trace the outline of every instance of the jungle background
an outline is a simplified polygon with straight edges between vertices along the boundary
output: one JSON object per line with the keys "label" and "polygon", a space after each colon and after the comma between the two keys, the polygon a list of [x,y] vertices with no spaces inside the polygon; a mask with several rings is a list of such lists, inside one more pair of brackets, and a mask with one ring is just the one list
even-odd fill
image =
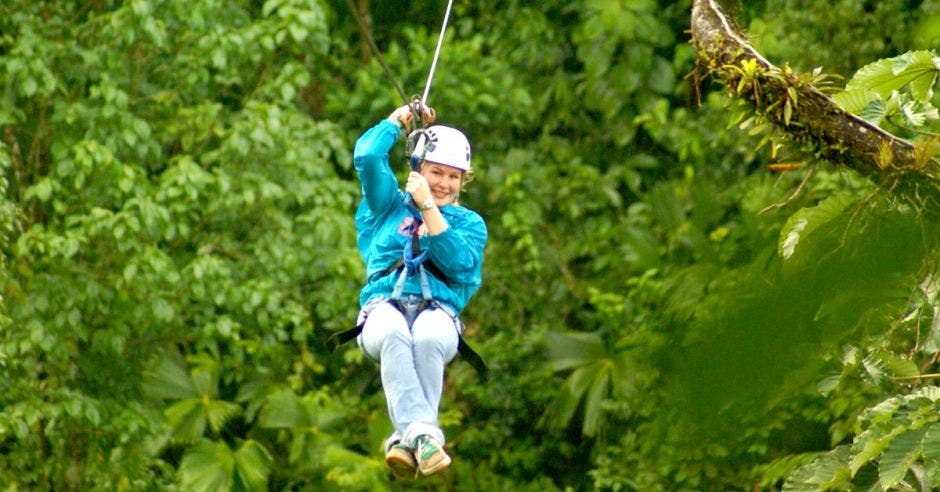
{"label": "jungle background", "polygon": [[[355,244],[353,213],[360,197],[350,152],[357,136],[402,103],[362,35],[348,2],[337,0],[128,0],[51,1],[11,0],[0,4],[0,452],[0,490],[24,490],[929,490],[940,485],[940,319],[936,202],[900,200],[885,177],[862,176],[820,158],[817,150],[774,129],[698,66],[689,34],[691,0],[456,1],[429,99],[440,121],[463,128],[472,142],[477,176],[460,198],[489,224],[483,286],[464,313],[467,339],[487,360],[492,377],[485,383],[460,359],[449,365],[441,416],[454,462],[447,476],[394,482],[382,461],[381,442],[390,430],[377,369],[352,343],[331,354],[328,336],[353,324],[364,271]],[[915,65],[903,54],[919,53],[920,85],[893,85],[869,118],[935,156],[940,1],[760,0],[725,4],[754,47],[770,60],[807,75],[820,66],[836,93],[862,68],[883,59],[896,75]],[[356,1],[372,37],[404,90],[417,95],[424,87],[446,2]],[[392,160],[405,172],[402,144]]]}

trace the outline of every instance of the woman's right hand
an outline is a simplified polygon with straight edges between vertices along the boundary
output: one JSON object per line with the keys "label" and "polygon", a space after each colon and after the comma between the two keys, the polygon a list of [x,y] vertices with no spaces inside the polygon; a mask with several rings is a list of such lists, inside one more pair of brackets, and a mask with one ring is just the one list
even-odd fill
{"label": "woman's right hand", "polygon": [[[410,104],[406,104],[397,108],[389,115],[388,119],[396,119],[401,122],[404,127],[409,128],[414,116]],[[435,111],[430,107],[419,103],[421,108],[422,118],[427,122],[433,122],[436,115]]]}

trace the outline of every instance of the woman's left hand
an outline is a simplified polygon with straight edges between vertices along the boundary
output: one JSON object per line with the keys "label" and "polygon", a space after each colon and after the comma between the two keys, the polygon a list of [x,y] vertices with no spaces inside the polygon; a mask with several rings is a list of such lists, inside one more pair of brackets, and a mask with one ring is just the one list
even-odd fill
{"label": "woman's left hand", "polygon": [[408,177],[405,189],[412,197],[414,202],[419,206],[429,199],[431,196],[429,185],[425,177],[418,172],[412,171]]}

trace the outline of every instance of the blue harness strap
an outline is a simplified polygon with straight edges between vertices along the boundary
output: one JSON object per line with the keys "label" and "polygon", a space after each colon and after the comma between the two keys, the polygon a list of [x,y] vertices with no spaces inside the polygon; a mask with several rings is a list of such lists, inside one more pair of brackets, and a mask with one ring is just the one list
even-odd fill
{"label": "blue harness strap", "polygon": [[430,302],[433,298],[426,270],[423,264],[428,257],[428,250],[421,251],[419,243],[419,231],[422,221],[416,219],[411,225],[411,233],[408,240],[403,249],[403,267],[399,275],[392,293],[390,299],[397,300],[401,298],[407,277],[417,272],[419,272],[423,299]]}

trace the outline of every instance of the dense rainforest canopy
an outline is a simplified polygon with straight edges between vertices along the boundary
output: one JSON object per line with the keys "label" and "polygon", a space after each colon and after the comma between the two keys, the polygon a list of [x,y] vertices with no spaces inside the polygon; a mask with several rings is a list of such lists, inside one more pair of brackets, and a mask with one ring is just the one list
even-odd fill
{"label": "dense rainforest canopy", "polygon": [[[352,343],[331,354],[326,340],[354,322],[364,271],[355,243],[354,212],[360,196],[350,151],[358,135],[403,102],[369,46],[370,37],[404,90],[416,94],[423,90],[446,3],[319,0],[9,0],[0,9],[0,490],[467,490],[929,490],[940,487],[940,293],[937,184],[940,3],[936,0],[764,0],[749,2],[698,0],[455,1],[429,101],[441,121],[464,129],[472,142],[477,176],[460,198],[489,225],[483,286],[463,315],[467,337],[491,366],[487,383],[459,360],[449,365],[441,417],[454,463],[447,476],[393,481],[379,449],[390,428],[376,367]],[[834,138],[811,118],[822,111],[855,125],[879,140]],[[721,29],[694,41],[693,5],[726,13]],[[747,44],[721,54],[729,39]]]}

